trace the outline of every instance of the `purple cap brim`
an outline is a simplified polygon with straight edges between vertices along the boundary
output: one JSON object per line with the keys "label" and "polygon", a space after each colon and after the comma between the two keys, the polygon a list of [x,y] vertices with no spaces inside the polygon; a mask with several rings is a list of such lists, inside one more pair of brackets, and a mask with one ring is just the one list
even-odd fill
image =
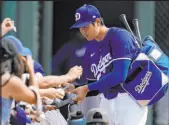
{"label": "purple cap brim", "polygon": [[70,29],[75,28],[81,28],[90,24],[92,22],[85,22],[81,23],[77,22],[73,25],[72,26]]}

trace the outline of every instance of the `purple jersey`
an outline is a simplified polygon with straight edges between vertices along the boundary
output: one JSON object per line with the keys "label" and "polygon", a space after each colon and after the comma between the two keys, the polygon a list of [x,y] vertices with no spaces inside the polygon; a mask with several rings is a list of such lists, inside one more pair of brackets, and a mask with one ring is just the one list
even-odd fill
{"label": "purple jersey", "polygon": [[[96,81],[100,79],[107,74],[112,72],[113,70],[113,61],[123,59],[132,60],[138,55],[139,49],[137,46],[133,37],[128,31],[124,29],[118,28],[112,27],[114,28],[110,28],[105,37],[102,41],[98,42],[94,40],[95,41],[91,41],[86,50],[84,58],[84,77],[88,80]],[[121,91],[117,89],[117,91],[115,92],[109,92],[107,95],[107,92],[104,93],[105,97],[109,98],[113,98],[117,96],[118,92],[120,92]],[[110,82],[112,81],[108,81],[106,82]]]}

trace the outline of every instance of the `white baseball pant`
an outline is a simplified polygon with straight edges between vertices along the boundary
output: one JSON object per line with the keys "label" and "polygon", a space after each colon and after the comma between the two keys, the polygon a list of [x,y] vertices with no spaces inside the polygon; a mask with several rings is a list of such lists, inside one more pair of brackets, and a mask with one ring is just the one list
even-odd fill
{"label": "white baseball pant", "polygon": [[148,111],[148,106],[142,107],[139,105],[137,103],[133,98],[126,93],[119,93],[117,97],[113,99],[109,100],[105,98],[104,97],[102,93],[100,96],[101,100],[100,101],[100,108],[102,108],[106,111],[107,111],[109,119],[109,125],[145,125],[146,123]]}

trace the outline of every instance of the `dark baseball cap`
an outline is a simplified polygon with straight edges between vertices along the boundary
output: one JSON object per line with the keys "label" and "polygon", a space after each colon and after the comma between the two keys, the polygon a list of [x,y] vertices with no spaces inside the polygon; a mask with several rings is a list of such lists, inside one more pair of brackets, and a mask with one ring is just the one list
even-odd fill
{"label": "dark baseball cap", "polygon": [[87,112],[86,122],[87,124],[90,123],[104,123],[108,124],[108,116],[107,112],[103,111],[105,110],[101,108],[93,108]]}
{"label": "dark baseball cap", "polygon": [[94,6],[92,5],[88,5],[86,4],[76,10],[75,17],[75,22],[76,20],[75,24],[70,28],[80,28],[88,25],[94,21],[95,21],[96,18],[100,18],[101,17],[100,14],[99,10]]}

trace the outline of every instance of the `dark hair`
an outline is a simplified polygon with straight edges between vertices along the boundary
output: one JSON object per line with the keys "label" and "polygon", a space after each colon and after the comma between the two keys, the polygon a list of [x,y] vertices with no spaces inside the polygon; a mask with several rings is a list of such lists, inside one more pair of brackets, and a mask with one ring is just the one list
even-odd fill
{"label": "dark hair", "polygon": [[21,77],[22,73],[21,65],[21,61],[19,60],[17,56],[18,56],[18,52],[16,47],[12,40],[7,38],[2,38],[0,42],[0,62],[1,66],[0,75],[2,75],[7,72],[11,73],[9,74],[14,74],[19,77]]}
{"label": "dark hair", "polygon": [[[102,26],[106,25],[104,24],[104,20],[101,16],[100,18],[101,22],[101,26]],[[95,20],[94,22],[93,20],[92,24],[94,25]]]}

